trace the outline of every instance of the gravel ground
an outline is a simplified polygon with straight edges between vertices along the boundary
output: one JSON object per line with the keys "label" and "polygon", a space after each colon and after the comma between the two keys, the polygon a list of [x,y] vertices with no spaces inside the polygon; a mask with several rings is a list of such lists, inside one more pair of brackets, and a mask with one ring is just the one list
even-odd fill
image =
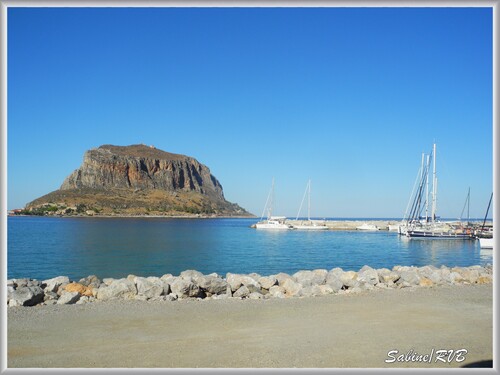
{"label": "gravel ground", "polygon": [[[76,305],[63,305],[8,308],[8,367],[95,367],[99,368],[142,367],[181,368],[290,368],[295,367],[304,368],[457,367],[493,359],[493,289],[491,285],[463,285],[367,292],[359,295],[332,295],[319,297],[259,300],[189,300],[169,302],[113,301]],[[434,353],[430,363],[404,362],[385,363],[391,350],[399,350],[395,357],[412,351],[422,355]],[[467,349],[464,362],[436,363],[436,351],[442,349],[450,350]]]}

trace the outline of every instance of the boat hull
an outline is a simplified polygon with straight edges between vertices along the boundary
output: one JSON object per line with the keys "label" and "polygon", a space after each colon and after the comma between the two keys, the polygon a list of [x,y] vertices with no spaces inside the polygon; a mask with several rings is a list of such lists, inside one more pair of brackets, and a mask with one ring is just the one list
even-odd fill
{"label": "boat hull", "polygon": [[281,226],[264,224],[260,225],[257,224],[256,229],[274,230],[288,230],[293,229],[287,226]]}
{"label": "boat hull", "polygon": [[329,228],[326,226],[305,225],[294,225],[293,228],[297,230],[317,231],[326,230]]}
{"label": "boat hull", "polygon": [[415,231],[409,230],[406,232],[406,236],[412,239],[431,239],[454,240],[474,240],[474,237],[472,235],[463,233],[438,232],[428,231]]}
{"label": "boat hull", "polygon": [[358,230],[361,231],[377,231],[381,229],[376,226],[377,225],[369,224],[364,224],[355,228]]}
{"label": "boat hull", "polygon": [[255,228],[257,229],[272,230],[289,230],[294,228],[291,225],[281,222],[270,220],[266,221],[268,222],[262,222],[255,224]]}
{"label": "boat hull", "polygon": [[494,244],[493,238],[479,238],[480,246],[481,249],[493,249],[493,242]]}

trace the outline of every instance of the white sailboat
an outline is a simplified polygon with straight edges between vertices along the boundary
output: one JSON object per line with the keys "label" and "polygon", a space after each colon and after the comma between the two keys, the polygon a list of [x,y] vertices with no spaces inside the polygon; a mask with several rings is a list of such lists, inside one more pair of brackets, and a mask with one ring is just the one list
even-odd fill
{"label": "white sailboat", "polygon": [[323,223],[311,220],[310,216],[311,202],[311,180],[309,180],[305,190],[303,198],[295,221],[298,221],[300,214],[306,195],[308,196],[308,212],[307,221],[298,223],[293,225],[294,229],[301,230],[327,230],[328,228],[323,221]]}
{"label": "white sailboat", "polygon": [[489,203],[481,229],[476,233],[476,237],[479,241],[481,250],[482,249],[493,249],[494,242],[493,237],[493,227],[486,228],[486,222],[488,214],[491,204],[493,196],[493,192],[490,197]]}
{"label": "white sailboat", "polygon": [[[412,205],[411,213],[407,220],[405,231],[406,236],[412,239],[445,239],[462,240],[473,239],[472,235],[461,229],[455,229],[446,224],[437,220],[436,210],[437,202],[437,188],[436,165],[436,144],[434,144],[431,155],[427,155],[427,162],[425,167],[423,163],[424,159],[424,154],[422,157],[422,166],[420,183]],[[432,198],[431,215],[428,214],[429,198],[429,184],[430,162],[430,156],[432,156],[433,163],[432,190],[430,194]],[[425,206],[425,217],[421,217],[421,211]]]}
{"label": "white sailboat", "polygon": [[[272,212],[274,203],[274,177],[272,181],[272,186],[267,199],[263,212],[261,216],[261,221],[255,224],[255,229],[278,230],[289,230],[294,228],[290,224],[286,223],[286,217],[282,216],[272,216]],[[262,220],[267,209],[268,214],[267,215],[267,220]]]}

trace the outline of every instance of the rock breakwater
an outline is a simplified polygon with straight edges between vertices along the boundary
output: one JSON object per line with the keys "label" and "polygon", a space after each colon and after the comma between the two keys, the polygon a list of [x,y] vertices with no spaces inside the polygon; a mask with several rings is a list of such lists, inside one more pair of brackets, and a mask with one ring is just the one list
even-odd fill
{"label": "rock breakwater", "polygon": [[34,306],[60,304],[79,304],[119,299],[128,299],[148,301],[173,301],[181,299],[264,299],[275,298],[308,297],[332,294],[353,294],[384,289],[412,288],[462,284],[487,284],[493,282],[493,270],[491,265],[482,266],[477,265],[468,267],[400,266],[395,266],[391,269],[384,268],[376,269],[366,266],[357,271],[345,271],[340,268],[307,270],[299,271],[291,275],[285,273],[263,276],[256,273],[244,274],[227,273],[224,277],[214,273],[206,275],[194,270],[183,271],[177,276],[166,274],[161,277],[143,277],[132,275],[122,279],[105,278],[101,280],[93,274],[78,281],[71,280],[66,276],[60,276],[42,281],[25,278],[7,280],[7,303],[9,307],[22,306]]}

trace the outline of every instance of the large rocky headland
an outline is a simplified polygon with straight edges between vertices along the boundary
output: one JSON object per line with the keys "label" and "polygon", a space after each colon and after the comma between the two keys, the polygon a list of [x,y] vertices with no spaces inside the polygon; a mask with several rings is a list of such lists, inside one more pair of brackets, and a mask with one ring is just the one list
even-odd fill
{"label": "large rocky headland", "polygon": [[183,216],[187,215],[210,216],[253,216],[237,204],[229,202],[224,197],[222,185],[211,173],[209,168],[192,157],[166,152],[151,146],[141,144],[128,146],[103,145],[85,152],[82,165],[66,178],[59,189],[41,197],[27,204],[24,210],[18,213],[36,215],[81,215],[85,216],[106,215],[132,215]]}

